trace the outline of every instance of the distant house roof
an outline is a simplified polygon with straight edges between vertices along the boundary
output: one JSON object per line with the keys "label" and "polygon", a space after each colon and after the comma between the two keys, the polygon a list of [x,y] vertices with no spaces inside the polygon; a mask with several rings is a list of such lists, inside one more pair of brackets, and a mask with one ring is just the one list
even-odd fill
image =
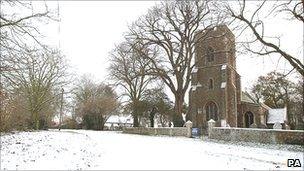
{"label": "distant house roof", "polygon": [[287,121],[287,112],[286,108],[280,108],[276,109],[271,109],[268,111],[267,124],[273,124],[277,122],[282,123],[284,123],[284,121]]}
{"label": "distant house roof", "polygon": [[106,122],[107,123],[118,123],[116,124],[120,123],[133,124],[133,119],[131,115],[114,115],[110,116]]}

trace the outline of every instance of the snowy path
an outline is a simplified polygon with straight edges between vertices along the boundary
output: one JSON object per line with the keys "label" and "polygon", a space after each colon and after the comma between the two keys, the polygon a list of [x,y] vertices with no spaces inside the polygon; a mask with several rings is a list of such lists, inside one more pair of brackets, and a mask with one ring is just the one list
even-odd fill
{"label": "snowy path", "polygon": [[58,131],[52,130],[50,131],[27,132],[5,135],[1,137],[1,169],[32,169],[67,169],[71,170],[80,169],[155,169],[172,169],[176,170],[205,169],[236,169],[241,170],[245,169],[282,170],[286,170],[286,162],[288,158],[296,158],[300,159],[303,167],[303,151],[289,151],[285,148],[280,150],[268,148],[268,144],[260,148],[248,146],[220,143],[180,137],[162,137],[122,134],[118,132],[108,132],[80,130],[66,130]]}

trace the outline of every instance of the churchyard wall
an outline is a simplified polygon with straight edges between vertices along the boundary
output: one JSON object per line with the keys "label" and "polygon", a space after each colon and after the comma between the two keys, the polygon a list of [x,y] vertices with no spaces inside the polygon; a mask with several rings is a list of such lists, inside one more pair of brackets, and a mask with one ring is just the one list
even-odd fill
{"label": "churchyard wall", "polygon": [[214,127],[208,130],[208,134],[210,139],[216,139],[230,141],[235,141],[256,142],[261,143],[282,144],[293,144],[304,145],[304,131],[298,130],[284,130],[268,129],[264,129],[242,128],[236,128],[218,127]]}
{"label": "churchyard wall", "polygon": [[123,128],[123,133],[135,134],[148,135],[161,135],[178,136],[183,136],[187,137],[188,129],[185,127],[175,127],[171,128],[167,127],[161,128],[141,127],[127,127]]}

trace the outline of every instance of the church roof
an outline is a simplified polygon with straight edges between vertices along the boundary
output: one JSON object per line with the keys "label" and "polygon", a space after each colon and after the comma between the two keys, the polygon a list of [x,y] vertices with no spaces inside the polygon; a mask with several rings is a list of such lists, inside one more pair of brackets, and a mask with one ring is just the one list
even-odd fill
{"label": "church roof", "polygon": [[271,108],[265,104],[264,103],[260,103],[262,107],[268,110],[273,109]]}
{"label": "church roof", "polygon": [[242,90],[241,98],[241,102],[249,103],[254,104],[260,105],[261,106],[265,109],[270,110],[271,108],[265,104],[263,103],[258,102],[256,98],[252,97],[248,92],[243,92]]}
{"label": "church roof", "polygon": [[241,96],[241,102],[251,103],[255,104],[259,104],[256,99],[249,95],[249,93],[245,92],[242,91]]}

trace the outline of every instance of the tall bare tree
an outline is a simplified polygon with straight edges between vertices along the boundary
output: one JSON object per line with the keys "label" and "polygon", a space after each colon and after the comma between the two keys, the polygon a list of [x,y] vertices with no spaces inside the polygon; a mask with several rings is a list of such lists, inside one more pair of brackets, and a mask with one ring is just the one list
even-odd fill
{"label": "tall bare tree", "polygon": [[[218,2],[205,0],[203,1],[176,1],[164,2],[156,6],[150,10],[147,15],[143,16],[131,26],[127,38],[139,43],[147,48],[160,50],[157,58],[152,58],[146,54],[140,55],[143,57],[153,63],[150,74],[157,76],[169,87],[175,98],[175,113],[172,117],[175,126],[182,126],[182,107],[184,103],[185,94],[189,86],[192,69],[195,67],[194,60],[194,50],[196,43],[206,37],[202,36],[198,39],[195,38],[198,31],[209,28],[222,23],[224,17],[213,7]],[[138,49],[135,46],[134,49]]]}
{"label": "tall bare tree", "polygon": [[132,115],[134,120],[133,126],[138,128],[139,124],[138,117],[140,114],[139,105],[140,107],[140,102],[144,93],[155,78],[147,74],[151,65],[150,61],[139,56],[146,53],[150,53],[151,58],[157,54],[157,51],[142,50],[143,54],[140,54],[136,51],[132,49],[132,43],[128,42],[124,42],[119,45],[112,51],[110,59],[111,63],[109,68],[110,72],[110,77],[115,81],[115,85],[122,88],[124,92],[123,95],[127,97],[130,102],[129,102],[128,106],[131,106]]}
{"label": "tall bare tree", "polygon": [[[7,89],[13,93],[17,93],[26,99],[26,104],[25,108],[30,112],[33,123],[32,127],[36,129],[40,129],[40,122],[42,118],[47,117],[47,119],[50,119],[49,115],[46,115],[51,106],[55,107],[58,96],[60,91],[63,86],[67,85],[67,64],[63,56],[57,51],[35,50],[37,51],[29,51],[26,53],[19,53],[18,57],[14,56],[13,60],[17,60],[14,66],[15,70],[10,70],[2,71],[3,75],[3,80],[7,85]],[[49,113],[54,114],[55,110]]]}
{"label": "tall bare tree", "polygon": [[[16,92],[13,93],[6,90],[9,88],[5,82],[10,76],[10,72],[15,72],[15,70],[22,70],[26,68],[18,66],[24,65],[24,61],[20,55],[21,54],[26,55],[24,54],[31,55],[30,51],[36,47],[42,48],[46,50],[47,48],[42,42],[42,35],[39,30],[39,24],[45,24],[51,20],[56,19],[51,15],[53,15],[46,4],[46,2],[42,2],[18,1],[4,0],[0,2],[1,9],[0,12],[0,57],[0,77],[1,83],[0,90],[0,94],[9,93],[7,101],[10,101],[10,104],[12,104],[19,100],[21,95]],[[7,112],[13,114],[12,118],[16,118],[17,112],[13,112],[5,111],[1,107],[1,115]],[[37,3],[43,4],[38,8],[34,5]],[[21,107],[23,103],[16,105]],[[17,110],[21,112],[21,109],[18,108]],[[24,111],[24,115],[26,115]],[[2,100],[1,105],[2,107]]]}
{"label": "tall bare tree", "polygon": [[[230,4],[224,5],[229,15],[233,18],[233,22],[237,22],[241,31],[239,32],[244,33],[249,29],[253,34],[253,39],[248,41],[244,44],[246,49],[252,53],[259,55],[264,55],[277,54],[287,60],[292,67],[299,73],[304,77],[304,65],[302,59],[304,58],[301,56],[295,56],[283,49],[280,45],[280,37],[276,37],[268,35],[265,35],[265,28],[268,26],[264,24],[264,19],[270,16],[277,18],[278,17],[289,17],[289,20],[295,20],[299,22],[299,27],[303,24],[304,20],[303,1],[299,0],[279,1],[271,1],[264,0],[256,3],[258,4],[256,8],[249,7],[245,0],[239,0],[238,3],[239,4],[238,8],[235,8],[235,2],[234,5]],[[254,49],[251,45],[258,42],[261,46],[258,48]]]}

